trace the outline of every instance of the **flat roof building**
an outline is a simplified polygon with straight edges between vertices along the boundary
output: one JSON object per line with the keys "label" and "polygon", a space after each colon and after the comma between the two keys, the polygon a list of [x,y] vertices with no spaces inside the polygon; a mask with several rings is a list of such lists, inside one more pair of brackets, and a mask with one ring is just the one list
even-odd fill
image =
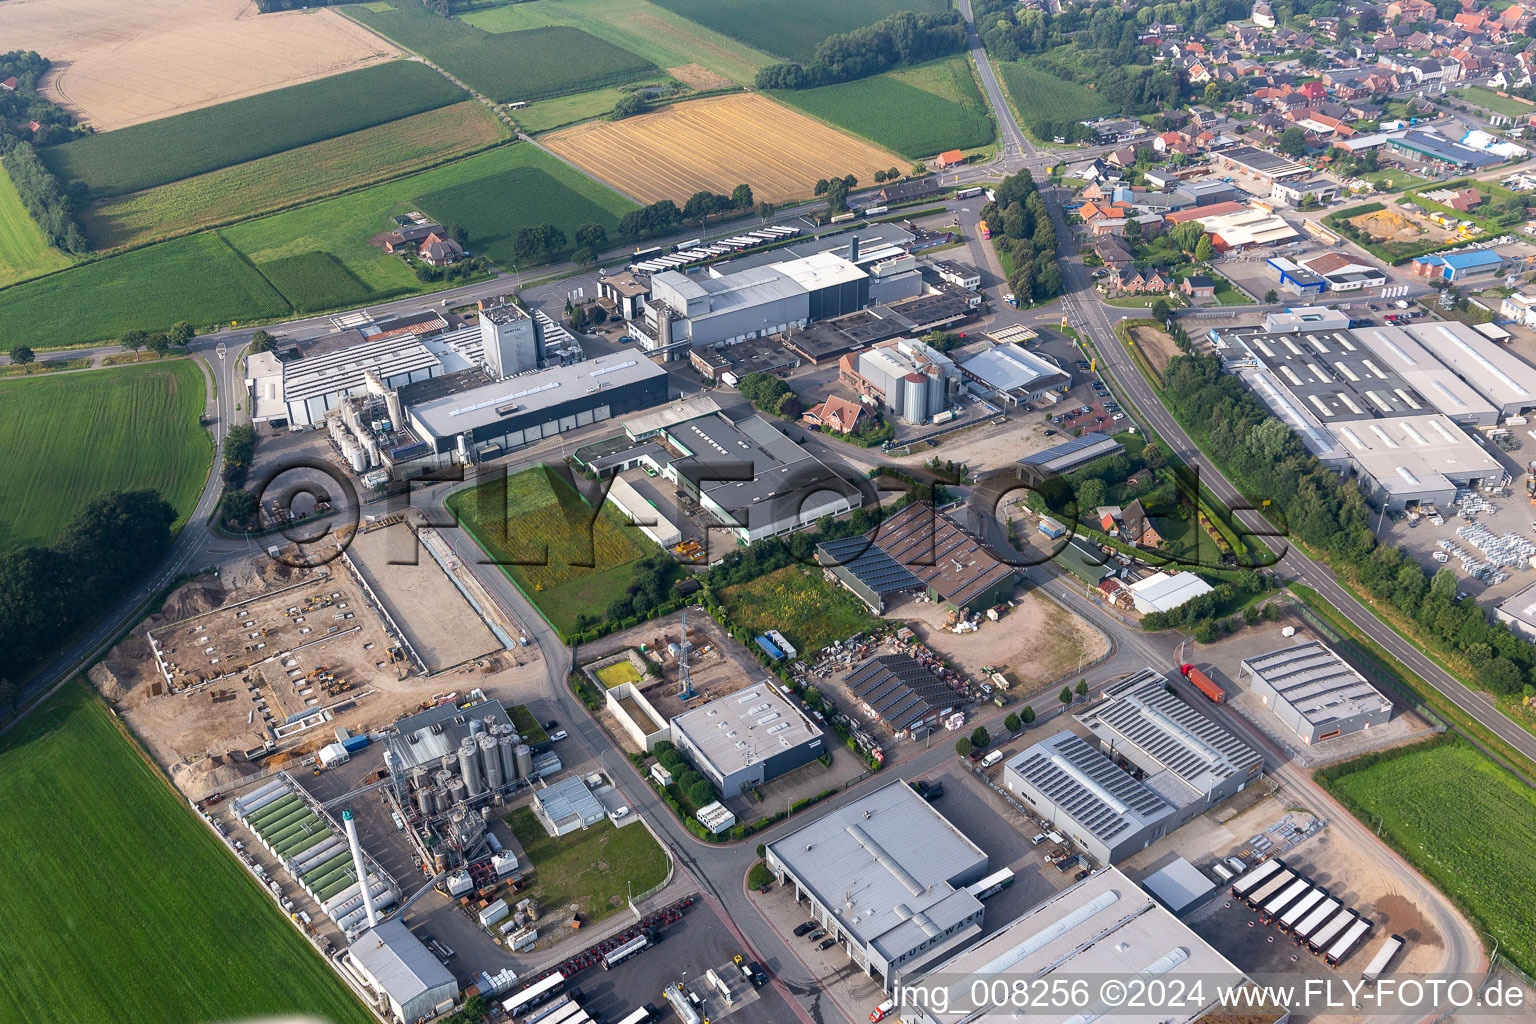
{"label": "flat roof building", "polygon": [[877,656],[864,662],[846,677],[844,684],[874,716],[899,737],[909,734],[916,736],[937,729],[942,718],[961,704],[959,693],[926,666],[904,653]]}
{"label": "flat roof building", "polygon": [[1495,608],[1495,617],[1516,632],[1532,640],[1536,640],[1536,582],[1515,593],[1498,604]]}
{"label": "flat roof building", "polygon": [[1075,718],[1095,735],[1106,755],[1125,759],[1146,773],[1145,783],[1179,809],[1177,826],[1242,790],[1262,773],[1263,757],[1221,725],[1200,714],[1167,689],[1167,676],[1149,667],[1121,680],[1108,682],[1096,689],[1097,702]]}
{"label": "flat roof building", "polygon": [[1186,859],[1178,857],[1164,867],[1143,879],[1141,886],[1172,913],[1176,915],[1199,902],[1216,888],[1215,883]]}
{"label": "flat roof building", "polygon": [[820,757],[824,753],[823,733],[805,713],[782,695],[770,681],[765,681],[689,710],[670,720],[672,741],[717,788],[723,800],[736,796],[744,789],[778,777]]}
{"label": "flat roof building", "polygon": [[454,977],[428,948],[397,917],[366,931],[348,947],[347,958],[372,988],[383,998],[396,1021],[406,1024],[425,1018],[431,1018],[450,1008],[458,997],[459,987]]}
{"label": "flat roof building", "polygon": [[889,990],[897,973],[911,973],[972,941],[980,932],[984,905],[964,887],[986,876],[988,856],[902,779],[895,779],[873,792],[828,813],[767,846],[765,862],[781,883],[793,885],[796,899],[808,899],[812,915],[833,937],[843,941],[851,960]]}
{"label": "flat roof building", "polygon": [[1454,500],[1456,489],[1506,481],[1507,471],[1491,453],[1442,415],[1422,415],[1381,418],[1336,424],[1331,431],[1358,470],[1362,489],[1376,505],[1395,510],[1422,504],[1447,504]]}
{"label": "flat roof building", "polygon": [[606,815],[604,806],[579,775],[573,775],[541,789],[535,789],[532,807],[535,816],[551,836],[557,837],[586,828],[603,820]]}
{"label": "flat roof building", "polygon": [[1311,173],[1308,167],[1289,158],[1248,146],[1238,146],[1213,154],[1213,162],[1249,174],[1271,183],[1305,176]]}
{"label": "flat roof building", "polygon": [[280,359],[272,353],[257,353],[248,359],[246,383],[253,400],[254,419],[286,418],[292,426],[320,425],[327,411],[336,408],[346,396],[366,392],[368,373],[374,373],[388,390],[444,374],[444,362],[425,345],[418,335],[408,330],[385,332],[369,337],[351,328],[298,347],[298,358]]}
{"label": "flat roof building", "polygon": [[1017,460],[1021,479],[1034,480],[1047,476],[1064,474],[1102,457],[1119,454],[1125,450],[1124,445],[1109,435],[1097,432],[1088,432]]}
{"label": "flat roof building", "polygon": [[1352,335],[1365,345],[1383,368],[1398,375],[1442,415],[1456,423],[1469,426],[1487,426],[1497,422],[1500,411],[1403,328],[1390,326],[1355,328]]}
{"label": "flat roof building", "polygon": [[1006,790],[1029,803],[1039,816],[1056,826],[1101,864],[1113,864],[1130,856],[1174,829],[1175,807],[1154,789],[1133,777],[1083,739],[1070,731],[1063,731],[1038,742],[1004,762],[1003,781]]}
{"label": "flat roof building", "polygon": [[1194,598],[1211,592],[1213,588],[1200,577],[1190,572],[1164,573],[1155,574],[1130,584],[1126,588],[1131,594],[1135,610],[1143,614],[1154,612],[1166,612],[1176,609]]}
{"label": "flat roof building", "polygon": [[994,346],[962,362],[959,369],[965,379],[978,385],[1006,404],[1018,405],[1039,399],[1053,392],[1064,392],[1071,387],[1072,376],[1047,357],[1029,351],[1021,346],[1008,344]]}
{"label": "flat roof building", "polygon": [[1436,357],[1502,411],[1505,416],[1516,415],[1536,407],[1536,368],[1467,325],[1453,321],[1412,324],[1403,329]]}
{"label": "flat roof building", "polygon": [[1386,723],[1392,716],[1392,703],[1335,652],[1319,642],[1311,641],[1241,661],[1239,683],[1246,672],[1255,695],[1289,728],[1306,743],[1311,744]]}

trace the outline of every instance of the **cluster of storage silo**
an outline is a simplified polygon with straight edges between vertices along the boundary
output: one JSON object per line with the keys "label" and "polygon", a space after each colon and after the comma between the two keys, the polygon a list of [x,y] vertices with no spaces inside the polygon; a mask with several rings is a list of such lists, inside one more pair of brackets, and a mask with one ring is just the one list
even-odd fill
{"label": "cluster of storage silo", "polygon": [[494,715],[469,720],[469,734],[461,739],[453,755],[442,756],[436,771],[419,767],[413,774],[413,800],[417,811],[424,817],[438,816],[463,803],[492,795],[530,775],[533,768],[532,751],[509,725],[499,722]]}
{"label": "cluster of storage silo", "polygon": [[[344,931],[365,918],[361,886],[347,840],[328,822],[320,818],[285,779],[271,782],[232,802],[235,816],[273,856],[280,860],[291,877]],[[390,883],[371,873],[368,879],[375,908],[386,908],[397,902],[398,894]]]}
{"label": "cluster of storage silo", "polygon": [[371,467],[382,466],[378,436],[381,430],[387,430],[393,426],[393,422],[375,418],[376,404],[371,398],[348,397],[343,399],[338,408],[338,415],[327,418],[330,436],[344,460],[358,474],[364,473]]}

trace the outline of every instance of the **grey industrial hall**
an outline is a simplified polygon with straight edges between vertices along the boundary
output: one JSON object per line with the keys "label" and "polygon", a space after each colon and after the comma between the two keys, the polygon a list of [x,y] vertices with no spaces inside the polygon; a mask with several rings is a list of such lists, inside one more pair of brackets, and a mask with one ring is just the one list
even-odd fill
{"label": "grey industrial hall", "polygon": [[1253,690],[1269,710],[1306,743],[1311,744],[1386,723],[1392,716],[1392,703],[1332,649],[1314,640],[1243,660],[1239,672],[1240,683],[1246,675]]}
{"label": "grey industrial hall", "polygon": [[398,918],[380,924],[362,934],[347,950],[347,958],[354,969],[386,1003],[389,1014],[402,1024],[433,1017],[451,1007],[459,994],[459,987],[454,977],[425,945]]}
{"label": "grey industrial hall", "polygon": [[845,945],[849,958],[889,990],[894,973],[910,973],[961,948],[979,936],[984,906],[965,887],[987,875],[987,855],[900,778],[828,814],[766,847],[766,864],[782,884],[793,885],[796,898],[809,901],[812,916]]}
{"label": "grey industrial hall", "polygon": [[671,740],[699,770],[714,783],[723,799],[735,796],[745,787],[758,785],[811,762],[825,753],[822,730],[801,710],[783,696],[767,680],[689,710],[671,719]]}

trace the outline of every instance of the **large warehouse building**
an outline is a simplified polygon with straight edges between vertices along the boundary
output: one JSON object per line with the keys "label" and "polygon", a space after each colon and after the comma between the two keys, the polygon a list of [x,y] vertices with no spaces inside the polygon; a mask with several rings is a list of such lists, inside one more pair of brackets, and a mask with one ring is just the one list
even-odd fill
{"label": "large warehouse building", "polygon": [[724,800],[738,795],[743,788],[759,785],[815,760],[824,753],[823,734],[816,724],[766,680],[689,710],[673,718],[670,724],[672,742],[688,757],[695,767],[713,782]]}
{"label": "large warehouse building", "polygon": [[1043,398],[1054,393],[1065,393],[1071,386],[1072,376],[1047,357],[1031,352],[1019,345],[1006,344],[993,346],[961,363],[960,371],[966,380],[993,397],[1009,405],[1018,405]]}
{"label": "large warehouse building", "polygon": [[1515,416],[1536,408],[1536,368],[1467,325],[1452,321],[1442,321],[1416,324],[1405,328],[1406,332],[1481,394],[1506,416]]}
{"label": "large warehouse building", "polygon": [[432,1018],[450,1008],[458,997],[459,987],[454,977],[437,958],[399,919],[384,922],[365,932],[347,950],[347,961],[388,1006],[389,1012],[399,1024],[411,1024],[424,1018]]}
{"label": "large warehouse building", "polygon": [[1185,823],[1217,803],[1239,792],[1261,775],[1263,757],[1223,727],[1200,714],[1168,690],[1165,675],[1151,667],[1097,688],[1098,702],[1075,718],[1092,731],[1106,755],[1125,759],[1146,773],[1145,783],[1178,809],[1176,818],[1170,820],[1169,828]]}
{"label": "large warehouse building", "polygon": [[875,718],[883,723],[899,738],[906,734],[917,736],[937,729],[943,717],[957,708],[961,700],[961,695],[926,666],[906,654],[896,653],[869,658],[846,677],[844,684],[862,703]]}
{"label": "large warehouse building", "polygon": [[1111,436],[1098,432],[1089,432],[1018,459],[1018,472],[1021,479],[1028,483],[1038,483],[1045,479],[1070,472],[1099,458],[1122,453],[1125,446]]}
{"label": "large warehouse building", "polygon": [[1100,863],[1112,864],[1127,858],[1169,832],[1174,826],[1175,807],[1155,790],[1137,780],[1076,734],[1064,730],[1033,745],[1004,762],[1003,782],[1006,789],[1032,806],[1036,813],[1062,831]]}
{"label": "large warehouse building", "polygon": [[901,338],[878,343],[866,349],[844,355],[839,362],[839,379],[861,395],[876,401],[888,412],[911,424],[923,424],[948,406],[952,383],[958,381],[959,375],[952,360],[918,339]]}
{"label": "large warehouse building", "polygon": [[1389,722],[1393,704],[1335,652],[1319,642],[1312,641],[1241,661],[1239,682],[1246,673],[1255,694],[1289,728],[1308,745]]}
{"label": "large warehouse building", "polygon": [[1400,377],[1442,415],[1456,423],[1468,426],[1487,426],[1497,422],[1500,411],[1475,388],[1464,380],[1404,328],[1390,326],[1353,329],[1352,336],[1366,346],[1383,369]]}
{"label": "large warehouse building", "polygon": [[[906,971],[899,980],[903,990],[920,991],[942,985],[947,999],[930,998],[925,1006],[903,1005],[898,1011],[905,1024],[981,1024],[992,1021],[1027,1019],[1033,1024],[1088,1024],[1099,1019],[1117,1024],[1191,1024],[1215,1008],[1219,989],[1241,987],[1245,977],[1237,967],[1118,870],[1110,867],[1058,892],[975,945],[934,966],[923,978]],[[1008,992],[1069,993],[1086,978],[1091,989],[1107,978],[1145,981],[1150,992],[1154,982],[1192,996],[1184,1005],[1111,1006],[1093,999],[1083,1004],[1066,997],[1060,1005],[1034,1002],[1026,1015],[1009,1005]],[[1261,1017],[1256,1010],[1232,1017],[1253,1024],[1271,1024],[1284,1018],[1285,1009]]]}
{"label": "large warehouse building", "polygon": [[845,538],[817,545],[817,561],[878,614],[883,613],[887,596],[921,591],[957,610],[976,613],[1011,599],[1015,580],[1015,569],[995,556],[952,518],[924,503],[912,503],[866,535]]}
{"label": "large warehouse building", "polygon": [[988,856],[904,781],[897,778],[872,793],[836,809],[767,846],[765,862],[781,883],[793,885],[796,900],[808,900],[812,915],[833,937],[842,941],[852,961],[890,990],[897,973],[909,974],[974,940],[980,933],[984,905],[964,887],[987,875]]}

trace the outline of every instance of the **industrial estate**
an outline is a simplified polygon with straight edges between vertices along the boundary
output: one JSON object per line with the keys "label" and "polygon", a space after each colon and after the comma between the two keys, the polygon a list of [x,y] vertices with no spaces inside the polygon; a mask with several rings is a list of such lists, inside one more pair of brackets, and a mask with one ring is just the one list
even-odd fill
{"label": "industrial estate", "polygon": [[1159,1024],[1530,1019],[1536,992],[1536,454],[1536,4],[1526,0],[1182,0],[842,0],[409,0],[118,5],[12,0],[0,21],[0,437],[10,475],[0,489],[0,962],[0,1020],[141,1023],[250,1019],[531,1024],[965,1024],[1016,1019]]}

